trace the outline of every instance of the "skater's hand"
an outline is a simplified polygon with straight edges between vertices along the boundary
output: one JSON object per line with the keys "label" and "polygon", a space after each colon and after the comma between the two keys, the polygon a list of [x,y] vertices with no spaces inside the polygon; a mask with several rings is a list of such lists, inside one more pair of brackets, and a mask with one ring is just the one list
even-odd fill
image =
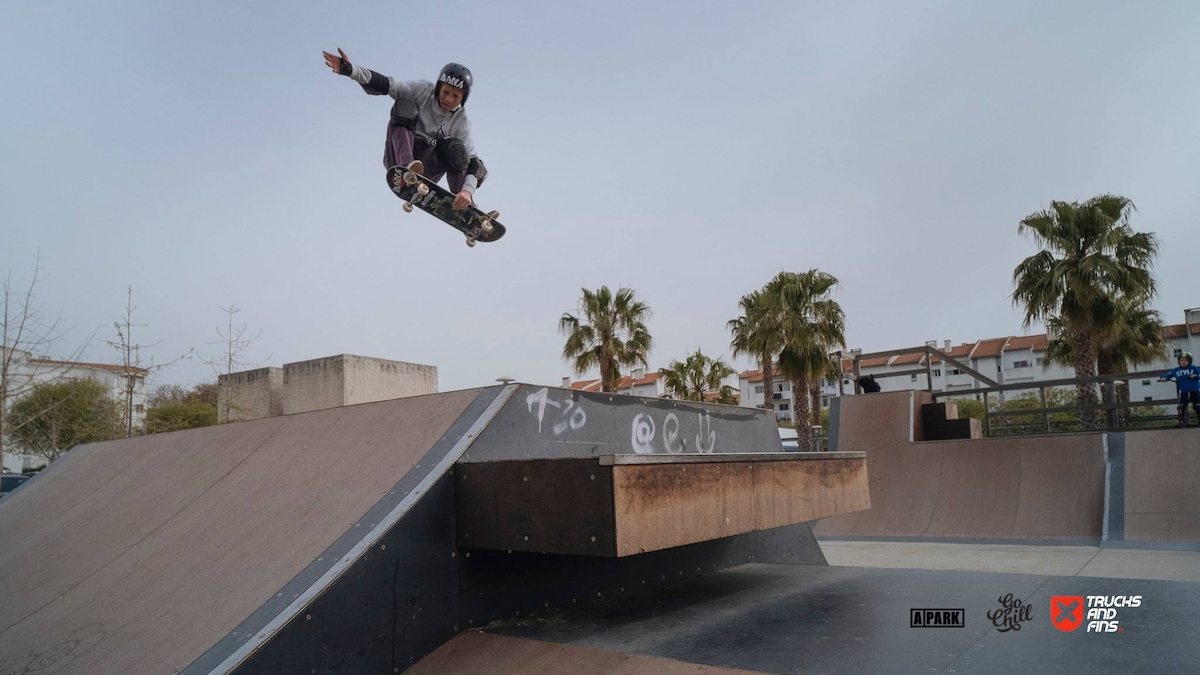
{"label": "skater's hand", "polygon": [[342,68],[344,63],[348,69],[351,64],[347,56],[341,48],[338,48],[338,56],[327,52],[323,52],[324,59],[327,66],[331,68],[335,74],[342,74]]}
{"label": "skater's hand", "polygon": [[470,192],[463,190],[456,195],[451,208],[456,211],[465,209],[472,205],[473,201]]}

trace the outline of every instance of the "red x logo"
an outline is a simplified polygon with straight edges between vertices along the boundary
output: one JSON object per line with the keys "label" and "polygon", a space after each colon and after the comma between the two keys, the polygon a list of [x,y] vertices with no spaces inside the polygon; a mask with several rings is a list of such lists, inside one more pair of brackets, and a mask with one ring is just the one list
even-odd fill
{"label": "red x logo", "polygon": [[1080,596],[1052,596],[1050,612],[1051,620],[1055,627],[1062,631],[1067,632],[1073,631],[1081,625],[1083,620],[1084,598]]}

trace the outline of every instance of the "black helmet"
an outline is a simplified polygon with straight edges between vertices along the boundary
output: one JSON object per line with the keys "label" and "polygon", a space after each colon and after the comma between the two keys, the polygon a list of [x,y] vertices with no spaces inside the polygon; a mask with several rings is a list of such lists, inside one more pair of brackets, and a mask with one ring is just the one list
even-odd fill
{"label": "black helmet", "polygon": [[1177,358],[1177,362],[1184,359],[1188,359],[1189,365],[1194,365],[1195,362],[1193,358],[1191,353],[1185,351],[1180,354],[1181,355]]}
{"label": "black helmet", "polygon": [[456,110],[466,103],[470,93],[472,85],[472,75],[469,69],[460,64],[454,63],[449,63],[442,68],[439,74],[435,91],[435,98],[439,95],[442,84],[448,84],[462,90],[463,94],[461,103]]}

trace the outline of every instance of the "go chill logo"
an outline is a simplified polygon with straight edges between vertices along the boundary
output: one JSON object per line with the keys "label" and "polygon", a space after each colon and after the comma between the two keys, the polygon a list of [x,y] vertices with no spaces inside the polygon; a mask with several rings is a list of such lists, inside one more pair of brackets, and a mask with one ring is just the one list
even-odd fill
{"label": "go chill logo", "polygon": [[1086,632],[1123,632],[1118,620],[1118,610],[1141,607],[1141,596],[1078,596],[1051,596],[1050,618],[1055,627],[1064,632],[1076,631],[1086,621],[1087,625]]}

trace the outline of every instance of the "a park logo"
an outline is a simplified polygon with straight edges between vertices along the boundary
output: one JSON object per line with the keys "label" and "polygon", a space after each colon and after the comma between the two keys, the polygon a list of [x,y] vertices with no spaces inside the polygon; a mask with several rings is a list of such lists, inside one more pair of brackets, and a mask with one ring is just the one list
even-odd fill
{"label": "a park logo", "polygon": [[1083,596],[1052,596],[1050,606],[1050,617],[1054,626],[1060,630],[1066,632],[1074,631],[1081,625],[1083,620],[1084,600]]}
{"label": "a park logo", "polygon": [[965,609],[929,608],[915,608],[910,610],[910,627],[965,627]]}

